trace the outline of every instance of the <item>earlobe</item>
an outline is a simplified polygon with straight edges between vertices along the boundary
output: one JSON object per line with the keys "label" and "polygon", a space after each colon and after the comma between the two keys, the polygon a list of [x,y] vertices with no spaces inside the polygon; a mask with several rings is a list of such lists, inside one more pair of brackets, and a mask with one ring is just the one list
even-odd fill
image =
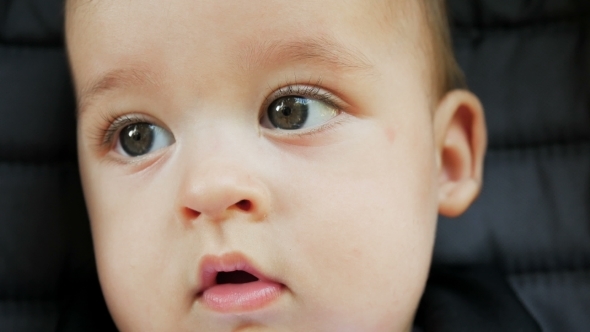
{"label": "earlobe", "polygon": [[449,217],[454,217],[463,213],[476,198],[481,188],[483,169],[483,162],[486,146],[486,129],[482,106],[477,97],[468,91],[462,90],[455,90],[448,93],[439,104],[434,115],[434,126],[437,151],[437,158],[439,170],[439,213]]}

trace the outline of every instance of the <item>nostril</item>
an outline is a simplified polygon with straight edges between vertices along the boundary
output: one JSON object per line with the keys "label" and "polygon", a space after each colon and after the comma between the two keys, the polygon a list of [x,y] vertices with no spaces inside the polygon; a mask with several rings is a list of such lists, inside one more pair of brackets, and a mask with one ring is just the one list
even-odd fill
{"label": "nostril", "polygon": [[186,218],[190,220],[192,220],[197,218],[200,216],[201,212],[188,208],[186,208],[182,211],[184,211],[185,217]]}
{"label": "nostril", "polygon": [[242,210],[246,212],[250,211],[252,207],[252,203],[248,200],[242,200],[237,203],[236,204],[237,207]]}

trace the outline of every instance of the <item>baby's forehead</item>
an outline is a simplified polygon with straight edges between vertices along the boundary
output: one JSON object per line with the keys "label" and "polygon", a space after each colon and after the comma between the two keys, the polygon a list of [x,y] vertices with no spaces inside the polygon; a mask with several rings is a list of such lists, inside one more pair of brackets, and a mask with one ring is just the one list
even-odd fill
{"label": "baby's forehead", "polygon": [[[88,35],[105,30],[112,31],[112,36],[132,30],[147,29],[151,27],[162,27],[160,31],[174,25],[182,26],[189,33],[184,35],[205,35],[209,33],[212,39],[218,37],[213,34],[216,26],[222,26],[221,21],[227,21],[227,17],[235,18],[235,24],[222,27],[224,34],[238,37],[248,35],[250,31],[258,33],[241,45],[253,49],[249,43],[258,39],[280,46],[276,39],[301,35],[313,36],[307,45],[326,43],[324,49],[338,45],[325,36],[334,36],[339,28],[346,27],[349,33],[357,33],[364,32],[365,38],[380,39],[382,44],[396,44],[391,40],[409,33],[399,33],[409,26],[408,22],[416,22],[420,6],[415,5],[416,1],[398,0],[304,0],[300,1],[270,0],[254,0],[247,3],[221,2],[206,0],[127,0],[122,2],[113,0],[67,0],[66,25],[68,37],[74,30]],[[339,26],[331,23],[345,17],[349,21]],[[171,40],[182,35],[170,34],[166,37]],[[244,39],[236,38],[232,42],[239,43]],[[78,41],[67,38],[71,44]],[[280,36],[273,39],[273,33]]]}
{"label": "baby's forehead", "polygon": [[[396,60],[388,53],[390,48],[398,48],[396,52],[408,54],[413,51],[420,62],[423,56],[420,46],[410,44],[421,43],[424,38],[414,38],[423,29],[414,18],[420,10],[415,1],[397,0],[305,0],[296,1],[270,0],[252,0],[247,3],[184,0],[128,0],[124,1],[106,0],[68,0],[66,31],[69,50],[75,53],[85,53],[89,56],[72,57],[74,66],[99,53],[136,52],[127,54],[127,58],[141,59],[151,55],[157,47],[164,45],[174,46],[183,51],[194,47],[196,52],[207,51],[208,58],[204,60],[245,69],[274,65],[277,59],[295,64],[304,62],[355,74],[367,74],[369,69]],[[176,58],[182,54],[173,54]]]}
{"label": "baby's forehead", "polygon": [[[279,20],[286,18],[291,15],[287,12],[273,10],[271,3],[287,9],[295,3],[301,3],[303,8],[308,7],[309,12],[315,11],[315,15],[333,16],[336,12],[345,12],[354,13],[358,18],[365,17],[381,25],[387,29],[399,27],[401,21],[408,19],[420,12],[416,10],[421,8],[422,0],[322,0],[306,1],[276,0],[267,0],[256,3],[250,1],[247,5],[261,16],[275,16]],[[139,0],[129,0],[124,2],[113,0],[66,0],[66,12],[67,16],[76,15],[83,15],[89,18],[100,10],[112,14],[117,14],[117,9],[124,7],[129,8],[136,6],[146,6],[166,12],[170,10],[175,4],[190,3],[194,9],[202,8],[213,3],[215,7],[231,9],[224,12],[228,14],[235,3],[223,3],[215,1],[205,0],[149,0],[145,1]],[[167,16],[170,21],[176,21],[173,15]],[[304,3],[315,4],[310,7]]]}

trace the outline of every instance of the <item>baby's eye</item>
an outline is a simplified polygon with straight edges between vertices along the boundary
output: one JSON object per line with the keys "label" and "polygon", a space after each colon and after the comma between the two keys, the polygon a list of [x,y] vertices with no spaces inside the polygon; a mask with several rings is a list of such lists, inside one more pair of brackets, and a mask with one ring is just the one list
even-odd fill
{"label": "baby's eye", "polygon": [[131,157],[135,157],[147,154],[168,146],[169,146],[175,142],[174,138],[170,132],[156,125],[149,123],[136,123],[125,126],[120,132],[116,148],[117,152]]}
{"label": "baby's eye", "polygon": [[263,116],[262,125],[271,128],[276,128],[284,130],[294,130],[319,126],[338,115],[339,110],[325,102],[300,96],[286,96],[277,99],[270,104],[266,112]]}

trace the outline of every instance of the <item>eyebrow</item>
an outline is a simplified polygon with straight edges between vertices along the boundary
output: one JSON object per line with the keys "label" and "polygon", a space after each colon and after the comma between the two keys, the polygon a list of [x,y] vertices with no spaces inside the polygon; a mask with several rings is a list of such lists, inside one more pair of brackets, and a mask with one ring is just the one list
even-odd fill
{"label": "eyebrow", "polygon": [[100,77],[96,80],[82,87],[78,96],[78,106],[77,115],[79,116],[92,102],[96,98],[108,92],[127,87],[147,85],[157,86],[161,84],[161,81],[154,72],[145,69],[133,68],[127,68],[125,69],[118,69],[110,71]]}
{"label": "eyebrow", "polygon": [[[241,70],[247,72],[270,63],[297,63],[306,62],[327,67],[336,71],[347,72],[351,71],[368,72],[374,66],[361,51],[345,46],[334,39],[325,36],[301,40],[287,41],[273,41],[251,42],[237,54],[238,66]],[[137,86],[157,86],[161,84],[161,78],[152,71],[145,68],[127,68],[118,69],[108,72],[97,79],[83,86],[78,96],[78,116],[98,97],[112,91],[123,88]]]}
{"label": "eyebrow", "polygon": [[309,61],[330,67],[334,69],[345,71],[366,71],[373,67],[373,65],[362,52],[349,46],[345,46],[333,38],[326,36],[319,36],[321,37],[310,38],[302,40],[286,41],[266,41],[249,43],[245,50],[242,60],[245,68],[250,68],[254,66],[261,66],[267,63],[275,62],[279,61],[284,62],[296,62]]}

